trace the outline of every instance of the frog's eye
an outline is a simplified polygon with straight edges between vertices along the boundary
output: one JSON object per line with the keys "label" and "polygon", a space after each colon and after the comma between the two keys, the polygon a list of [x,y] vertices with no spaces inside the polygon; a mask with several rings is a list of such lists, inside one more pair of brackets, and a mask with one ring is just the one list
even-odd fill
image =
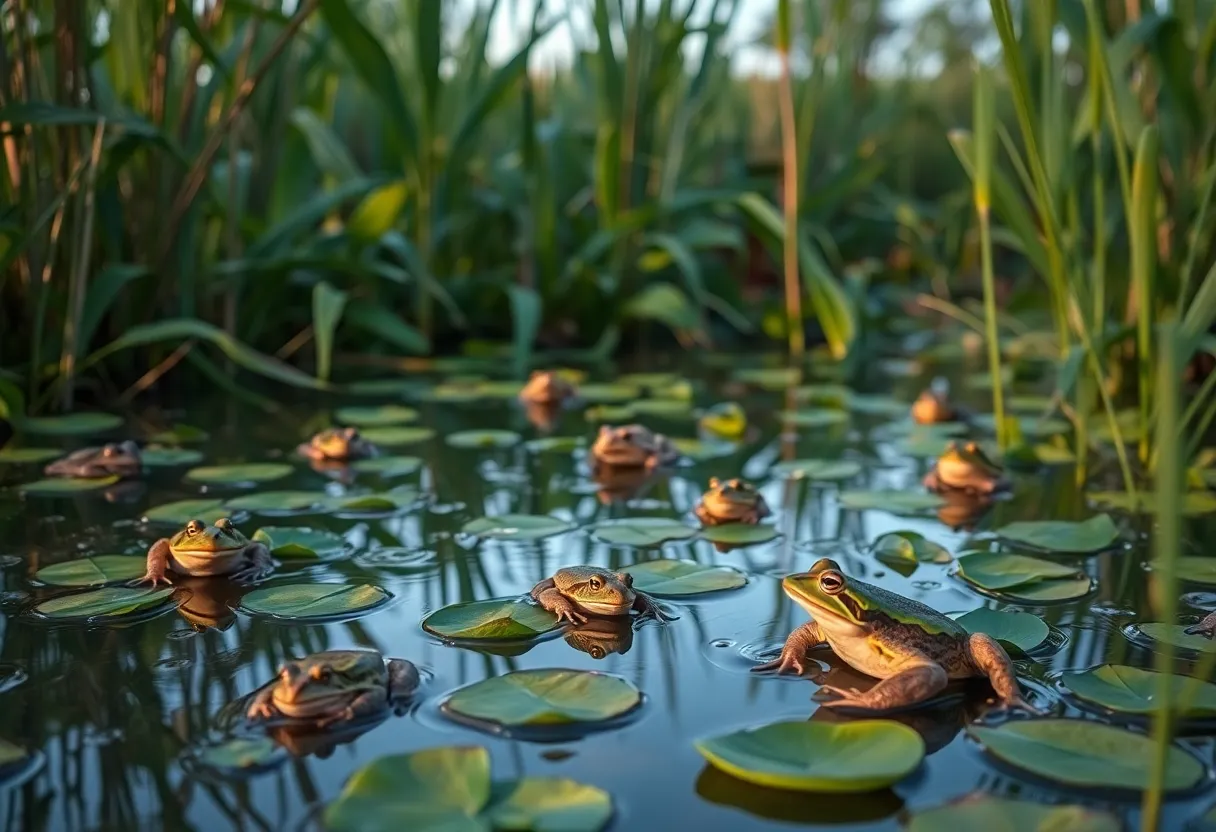
{"label": "frog's eye", "polygon": [[978,447],[975,442],[968,442],[964,447],[965,451],[969,453],[978,453]]}
{"label": "frog's eye", "polygon": [[231,530],[232,526],[230,519],[226,518],[221,518],[216,521],[215,526],[220,529],[226,531]]}
{"label": "frog's eye", "polygon": [[187,525],[185,530],[188,535],[195,535],[204,527],[200,520],[191,520]]}
{"label": "frog's eye", "polygon": [[620,434],[621,438],[627,441],[631,441],[634,436],[632,429],[623,429]]}
{"label": "frog's eye", "polygon": [[112,457],[118,455],[119,451],[118,447],[113,444],[108,444],[103,447],[103,455],[107,457]]}
{"label": "frog's eye", "polygon": [[598,576],[592,576],[589,580],[589,586],[593,591],[597,591],[603,588],[603,580]]}
{"label": "frog's eye", "polygon": [[314,665],[310,670],[310,676],[315,680],[321,682],[327,681],[330,676],[330,670],[328,667],[320,665]]}
{"label": "frog's eye", "polygon": [[828,571],[820,575],[819,582],[821,590],[830,595],[834,595],[842,591],[844,587],[844,581],[843,577],[840,573],[833,571]]}
{"label": "frog's eye", "polygon": [[622,573],[621,578],[626,587],[633,588],[633,579],[631,574],[627,573]]}

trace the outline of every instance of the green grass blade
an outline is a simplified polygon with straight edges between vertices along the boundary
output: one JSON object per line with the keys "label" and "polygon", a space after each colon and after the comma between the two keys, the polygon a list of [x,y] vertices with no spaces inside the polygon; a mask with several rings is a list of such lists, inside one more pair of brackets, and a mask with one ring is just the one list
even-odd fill
{"label": "green grass blade", "polygon": [[320,281],[314,287],[312,297],[313,325],[318,378],[327,382],[330,378],[335,330],[342,316],[348,297],[346,293],[336,289],[325,281]]}
{"label": "green grass blade", "polygon": [[1157,259],[1157,201],[1158,131],[1155,125],[1149,125],[1142,133],[1139,139],[1132,177],[1132,214],[1130,219],[1131,273],[1137,308],[1137,351],[1139,371],[1139,399],[1142,424],[1145,428],[1140,444],[1140,459],[1147,462],[1150,442],[1147,429],[1152,403],[1149,393],[1152,376],[1152,335],[1155,318],[1155,275]]}

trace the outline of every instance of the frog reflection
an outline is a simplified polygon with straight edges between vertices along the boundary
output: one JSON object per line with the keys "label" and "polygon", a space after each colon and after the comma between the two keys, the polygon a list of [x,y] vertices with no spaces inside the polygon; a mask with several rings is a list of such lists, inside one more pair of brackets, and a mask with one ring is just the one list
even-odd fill
{"label": "frog reflection", "polygon": [[658,473],[642,468],[628,468],[602,467],[594,472],[594,481],[600,486],[595,495],[602,505],[627,502],[639,498],[658,481]]}
{"label": "frog reflection", "polygon": [[599,617],[589,619],[587,623],[568,633],[564,640],[572,647],[590,655],[593,659],[601,660],[614,653],[622,655],[628,652],[633,644],[634,632],[632,620],[625,618],[610,618]]}
{"label": "frog reflection", "polygon": [[988,496],[958,491],[946,491],[939,495],[946,501],[939,508],[937,514],[939,520],[953,531],[973,531],[980,520],[992,505],[994,501]]}
{"label": "frog reflection", "polygon": [[526,418],[542,434],[551,434],[556,426],[560,416],[564,412],[562,404],[546,402],[537,402],[525,401],[524,406]]}
{"label": "frog reflection", "polygon": [[176,580],[176,586],[185,590],[183,594],[185,600],[178,606],[177,611],[197,633],[209,629],[227,631],[236,620],[235,610],[244,594],[252,590],[251,586],[230,581],[216,581],[206,577],[184,577]]}

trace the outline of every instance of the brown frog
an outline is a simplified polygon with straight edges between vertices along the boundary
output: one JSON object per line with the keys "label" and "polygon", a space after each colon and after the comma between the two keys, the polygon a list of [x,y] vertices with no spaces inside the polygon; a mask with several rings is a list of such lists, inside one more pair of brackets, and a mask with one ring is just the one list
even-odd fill
{"label": "brown frog", "polygon": [[945,451],[922,480],[925,487],[932,491],[943,491],[956,490],[976,494],[985,495],[1008,489],[1011,484],[1004,474],[1003,467],[991,460],[976,442],[967,442],[961,448],[954,442],[949,442]]}
{"label": "brown frog", "polygon": [[333,428],[321,431],[312,437],[309,442],[300,444],[296,451],[303,456],[316,462],[341,462],[375,456],[378,452],[376,447],[362,437],[357,428],[353,427]]}
{"label": "brown frog", "polygon": [[276,680],[257,692],[246,713],[250,719],[281,717],[310,721],[321,727],[374,715],[388,710],[392,704],[411,695],[420,683],[418,669],[410,662],[398,659],[386,660],[380,653],[367,650],[334,650],[316,653],[297,660],[285,662]]}
{"label": "brown frog", "polygon": [[89,447],[77,450],[65,457],[49,464],[44,468],[46,475],[51,476],[94,479],[115,476],[126,478],[138,476],[142,469],[141,451],[135,442],[128,440],[118,443],[108,443],[100,447]]}
{"label": "brown frog", "polygon": [[704,525],[713,525],[734,523],[755,524],[772,513],[763,497],[754,486],[739,478],[722,481],[715,477],[710,479],[710,489],[703,495],[701,503],[696,506],[695,513]]}
{"label": "brown frog", "polygon": [[589,615],[616,617],[628,615],[632,609],[657,618],[661,621],[672,620],[649,595],[633,588],[632,576],[624,572],[615,572],[591,566],[573,566],[560,569],[550,578],[537,583],[530,594],[543,608],[557,615],[558,619],[581,625],[587,622]]}
{"label": "brown frog", "polygon": [[519,398],[525,403],[534,404],[554,405],[562,403],[576,395],[576,389],[573,384],[554,371],[532,371],[528,381],[519,394]]}
{"label": "brown frog", "polygon": [[930,424],[954,421],[959,418],[959,410],[951,405],[944,394],[930,390],[925,390],[912,405],[911,412],[912,420],[920,424]]}
{"label": "brown frog", "polygon": [[237,581],[254,581],[266,576],[274,569],[275,563],[264,543],[251,541],[232,525],[228,518],[219,518],[213,526],[196,519],[188,522],[185,527],[171,538],[158,540],[149,548],[145,575],[131,584],[149,583],[153,586],[172,583],[165,575],[166,570],[189,576],[215,576],[226,575]]}
{"label": "brown frog", "polygon": [[638,424],[632,424],[619,427],[601,426],[596,439],[590,451],[593,462],[598,465],[620,468],[642,468],[650,470],[674,464],[680,457],[679,451],[669,439]]}

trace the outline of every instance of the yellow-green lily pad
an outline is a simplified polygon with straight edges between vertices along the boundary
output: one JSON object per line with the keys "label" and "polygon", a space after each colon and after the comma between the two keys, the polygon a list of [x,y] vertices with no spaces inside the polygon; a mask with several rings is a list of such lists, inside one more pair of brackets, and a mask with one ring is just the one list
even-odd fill
{"label": "yellow-green lily pad", "polygon": [[917,564],[922,562],[927,563],[945,564],[952,562],[953,558],[946,548],[917,532],[906,530],[888,532],[876,540],[872,550],[876,558],[888,564],[899,563]]}
{"label": "yellow-green lily pad", "polygon": [[447,435],[446,440],[451,447],[465,449],[502,449],[512,447],[520,442],[522,437],[516,432],[505,430],[470,430],[466,431],[460,431]]}
{"label": "yellow-green lily pad", "polygon": [[334,414],[335,420],[342,424],[362,427],[383,426],[406,424],[418,420],[418,411],[413,408],[401,405],[391,404],[379,406],[354,406],[339,408]]}
{"label": "yellow-green lily pad", "polygon": [[554,437],[544,437],[527,441],[524,446],[532,453],[570,453],[585,446],[586,442],[583,437],[565,436],[558,436]]}
{"label": "yellow-green lily pad", "polygon": [[1183,556],[1176,559],[1175,564],[1176,573],[1179,579],[1187,582],[1205,585],[1216,585],[1216,557]]}
{"label": "yellow-green lily pad", "polygon": [[801,379],[801,370],[796,367],[776,367],[774,368],[739,368],[733,374],[733,378],[737,381],[770,390],[778,390],[797,385]]}
{"label": "yellow-green lily pad", "polygon": [[491,599],[447,606],[430,614],[422,622],[423,629],[446,639],[483,641],[498,640],[526,640],[554,631],[561,625],[555,615],[536,605],[512,599]]}
{"label": "yellow-green lily pad", "polygon": [[974,793],[944,805],[916,811],[910,815],[905,832],[939,832],[944,829],[967,830],[990,830],[994,832],[1019,832],[1024,829],[1039,832],[1121,832],[1123,825],[1114,814],[1078,805],[1048,805],[996,796],[985,793]]}
{"label": "yellow-green lily pad", "polygon": [[635,413],[632,403],[628,404],[616,405],[605,404],[593,406],[586,409],[584,417],[588,422],[607,423],[617,423],[628,422],[634,419]]}
{"label": "yellow-green lily pad", "polygon": [[384,477],[406,476],[416,472],[423,466],[423,460],[415,456],[399,455],[395,456],[387,456],[358,460],[352,463],[350,467],[356,472],[361,473],[375,474]]}
{"label": "yellow-green lily pad", "polygon": [[226,504],[229,509],[263,513],[285,512],[286,513],[303,511],[318,507],[325,502],[327,495],[321,492],[291,491],[268,491],[239,496],[228,500]]}
{"label": "yellow-green lily pad", "polygon": [[1048,551],[1080,553],[1089,553],[1108,549],[1118,540],[1119,531],[1108,514],[1100,514],[1081,522],[1059,521],[1020,521],[1011,523],[995,530],[995,534],[1004,540]]}
{"label": "yellow-green lily pad", "polygon": [[328,496],[322,504],[327,510],[346,513],[368,513],[375,514],[405,510],[411,508],[418,503],[422,496],[417,489],[407,486],[400,486],[385,491],[363,494],[345,494]]}
{"label": "yellow-green lily pad", "polygon": [[524,385],[517,381],[486,381],[477,385],[476,389],[480,397],[488,399],[512,399],[517,397],[522,390]]}
{"label": "yellow-green lily pad", "polygon": [[1135,625],[1137,630],[1145,636],[1155,641],[1163,642],[1184,650],[1199,653],[1211,653],[1216,652],[1216,640],[1202,635],[1186,633],[1187,625],[1169,624],[1161,622],[1150,622]]}
{"label": "yellow-green lily pad", "polygon": [[196,467],[187,472],[184,478],[193,482],[211,485],[238,485],[269,482],[289,476],[294,470],[291,465],[284,463],[248,463],[240,464]]}
{"label": "yellow-green lily pad", "polygon": [[242,597],[240,609],[250,614],[288,620],[315,619],[336,619],[360,614],[386,603],[390,597],[389,593],[377,586],[363,583],[346,584],[323,583],[319,584],[282,584],[255,590]]}
{"label": "yellow-green lily pad", "polygon": [[691,402],[677,399],[642,399],[631,403],[633,413],[637,415],[672,419],[681,418],[691,418],[692,414]]}
{"label": "yellow-green lily pad", "polygon": [[529,777],[518,781],[493,786],[493,801],[488,813],[491,825],[496,829],[509,830],[535,830],[542,832],[602,832],[614,813],[610,794],[600,789],[566,778]]}
{"label": "yellow-green lily pad", "polygon": [[222,501],[211,499],[197,499],[195,500],[183,500],[161,505],[148,510],[142,518],[143,522],[153,524],[184,525],[192,519],[198,519],[209,522],[229,515]]}
{"label": "yellow-green lily pad", "polygon": [[688,539],[698,533],[696,529],[672,519],[652,517],[640,517],[603,521],[592,527],[591,532],[596,539],[609,544],[639,547],[653,547],[669,541]]}
{"label": "yellow-green lily pad", "polygon": [[170,447],[144,448],[141,453],[141,461],[143,465],[150,467],[169,467],[191,465],[196,465],[204,459],[204,454],[200,451],[193,449]]}
{"label": "yellow-green lily pad", "polygon": [[159,606],[167,602],[175,590],[171,587],[156,589],[118,586],[100,588],[53,598],[38,604],[34,609],[35,613],[45,618],[62,619],[82,619],[93,620],[118,618]]}
{"label": "yellow-green lily pad", "polygon": [[714,543],[732,546],[744,546],[757,545],[769,542],[780,536],[780,532],[772,525],[762,524],[729,523],[703,527],[700,534],[702,538]]}
{"label": "yellow-green lily pad", "polygon": [[841,508],[856,510],[881,510],[896,514],[915,514],[939,508],[946,503],[942,498],[934,494],[916,492],[889,490],[863,491],[843,491],[838,498]]}
{"label": "yellow-green lily pad", "polygon": [[787,478],[832,481],[848,480],[862,472],[862,466],[856,461],[806,458],[786,461],[775,464],[770,471],[773,475]]}
{"label": "yellow-green lily pad", "polygon": [[910,407],[909,403],[881,394],[865,394],[851,393],[844,401],[845,406],[851,411],[869,415],[878,415],[893,416],[907,413]]}
{"label": "yellow-green lily pad", "polygon": [[742,780],[766,787],[811,792],[865,792],[890,786],[912,773],[920,764],[925,754],[924,741],[915,730],[892,720],[857,720],[839,723],[800,721],[782,721],[697,741],[694,746],[711,764]]}
{"label": "yellow-green lily pad", "polygon": [[33,577],[41,583],[58,586],[96,586],[127,581],[140,577],[145,573],[146,561],[145,556],[120,554],[93,555],[92,556],[50,565],[38,570]]}
{"label": "yellow-green lily pad", "polygon": [[608,674],[568,669],[527,669],[488,678],[457,690],[442,705],[443,711],[483,723],[510,727],[602,722],[623,716],[641,703],[641,692],[625,679]]}
{"label": "yellow-green lily pad", "polygon": [[839,425],[847,423],[849,419],[848,411],[838,409],[822,408],[814,408],[805,410],[781,412],[782,419],[786,424],[799,428],[821,428]]}
{"label": "yellow-green lily pad", "polygon": [[[1086,496],[1090,503],[1098,506],[1132,512],[1147,513],[1156,513],[1156,494],[1148,491],[1138,491],[1134,498],[1128,492],[1087,492]],[[1176,504],[1171,509],[1178,508],[1185,516],[1196,516],[1216,512],[1216,492],[1208,490],[1185,492],[1180,507]]]}
{"label": "yellow-green lily pad", "polygon": [[263,527],[253,534],[252,540],[265,544],[274,556],[284,558],[312,558],[339,553],[345,550],[347,541],[341,536],[330,531],[298,527]]}
{"label": "yellow-green lily pad", "polygon": [[22,448],[10,447],[0,448],[0,464],[34,464],[43,463],[57,458],[63,455],[63,451],[59,449],[31,447]]}
{"label": "yellow-green lily pad", "polygon": [[735,568],[724,566],[709,566],[689,560],[661,559],[633,564],[625,569],[632,577],[636,589],[658,597],[676,597],[709,593],[740,588],[747,584],[746,575]]}
{"label": "yellow-green lily pad", "polygon": [[30,417],[24,420],[21,425],[22,430],[26,433],[56,436],[77,436],[90,435],[107,432],[122,426],[124,420],[117,415],[100,412],[80,412],[55,416]]}
{"label": "yellow-green lily pad", "polygon": [[1057,602],[1084,597],[1093,589],[1091,579],[1073,567],[1027,556],[993,552],[978,552],[958,557],[958,576],[966,582],[1005,600],[1028,604]]}
{"label": "yellow-green lily pad", "polygon": [[22,762],[28,759],[30,755],[25,749],[19,746],[0,738],[0,769]]}
{"label": "yellow-green lily pad", "polygon": [[381,447],[397,447],[419,443],[432,439],[436,434],[434,429],[426,427],[390,425],[392,426],[370,427],[361,431],[362,438],[368,442]]}
{"label": "yellow-green lily pad", "polygon": [[535,540],[573,530],[577,526],[561,519],[545,515],[509,514],[477,518],[466,523],[461,530],[465,534],[502,540]]}
{"label": "yellow-green lily pad", "polygon": [[205,442],[209,437],[209,433],[201,428],[186,424],[175,424],[171,428],[157,432],[148,437],[148,442],[170,445],[179,445]]}
{"label": "yellow-green lily pad", "polygon": [[673,372],[635,372],[625,374],[616,379],[616,384],[652,391],[667,388],[680,381],[679,376]]}
{"label": "yellow-green lily pad", "polygon": [[[1117,713],[1145,716],[1154,714],[1161,708],[1157,700],[1163,675],[1155,671],[1127,666],[1106,664],[1081,672],[1064,672],[1059,679],[1073,695],[1081,700]],[[1188,717],[1216,717],[1216,685],[1193,677],[1166,673],[1171,691],[1170,700],[1174,711],[1184,699],[1189,703],[1185,712]]]}
{"label": "yellow-green lily pad", "polygon": [[23,494],[42,496],[48,496],[67,495],[100,490],[115,484],[121,479],[117,476],[112,475],[104,477],[92,478],[54,477],[40,480],[19,486],[19,491]]}
{"label": "yellow-green lily pad", "polygon": [[190,758],[194,763],[222,774],[231,774],[262,770],[287,758],[284,747],[268,737],[234,737],[222,742],[197,748],[191,753]]}
{"label": "yellow-green lily pad", "polygon": [[1044,642],[1050,634],[1049,626],[1037,616],[1019,611],[999,611],[987,608],[978,608],[959,617],[955,620],[970,633],[983,633],[1005,643],[1013,646],[1024,652],[1029,652]]}
{"label": "yellow-green lily pad", "polygon": [[729,455],[737,449],[732,443],[719,441],[705,441],[692,438],[672,437],[671,442],[678,452],[683,456],[693,460],[704,461]]}
{"label": "yellow-green lily pad", "polygon": [[598,404],[617,404],[631,402],[641,397],[642,393],[641,388],[635,385],[620,383],[614,384],[588,384],[580,386],[578,390],[579,398],[589,403]]}
{"label": "yellow-green lily pad", "polygon": [[[1143,734],[1089,720],[1073,719],[1033,719],[1006,722],[994,727],[971,725],[965,730],[981,743],[987,752],[1016,768],[1065,786],[1087,788],[1145,790],[1150,786],[1154,740]],[[1197,759],[1176,745],[1170,745],[1164,777],[1164,786],[1167,791],[1187,790],[1197,785],[1205,777],[1205,769]]]}

